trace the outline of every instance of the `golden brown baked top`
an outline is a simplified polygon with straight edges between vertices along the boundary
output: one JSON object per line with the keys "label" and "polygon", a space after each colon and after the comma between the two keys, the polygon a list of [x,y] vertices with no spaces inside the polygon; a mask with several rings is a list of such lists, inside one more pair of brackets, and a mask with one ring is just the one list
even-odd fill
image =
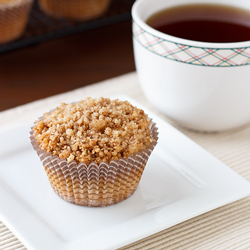
{"label": "golden brown baked top", "polygon": [[[16,0],[0,0],[0,4],[5,4],[14,3],[18,1]],[[19,2],[20,2],[20,1],[19,0]]]}
{"label": "golden brown baked top", "polygon": [[18,7],[24,4],[26,4],[32,1],[33,0],[0,0],[0,7],[2,11],[3,9],[1,8],[11,8],[11,9],[15,7]]}
{"label": "golden brown baked top", "polygon": [[53,155],[57,155],[61,158],[65,158],[69,162],[75,160],[77,164],[81,162],[88,164],[93,161],[98,164],[103,161],[110,162],[111,159],[118,160],[122,157],[126,158],[137,153],[148,146],[154,139],[150,137],[149,121],[144,111],[133,106],[127,101],[111,100],[103,97],[96,99],[87,98],[75,104],[67,104],[63,103],[53,111],[45,114],[42,120],[36,121],[33,129],[35,138],[41,149],[45,150]]}

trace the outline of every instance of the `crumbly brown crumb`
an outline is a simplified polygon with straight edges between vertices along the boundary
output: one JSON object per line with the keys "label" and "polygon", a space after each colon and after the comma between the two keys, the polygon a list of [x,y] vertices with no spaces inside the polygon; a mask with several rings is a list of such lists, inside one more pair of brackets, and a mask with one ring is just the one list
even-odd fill
{"label": "crumbly brown crumb", "polygon": [[33,129],[36,140],[41,148],[53,155],[57,155],[61,158],[65,158],[69,162],[75,160],[77,164],[81,162],[88,164],[95,161],[98,164],[103,161],[109,162],[113,159],[118,160],[122,157],[126,158],[131,155],[134,155],[142,149],[147,147],[154,139],[150,137],[149,121],[144,111],[133,106],[127,101],[111,100],[103,97],[96,99],[87,98],[75,104],[67,104],[63,103],[55,110],[44,115],[43,120],[37,120]]}

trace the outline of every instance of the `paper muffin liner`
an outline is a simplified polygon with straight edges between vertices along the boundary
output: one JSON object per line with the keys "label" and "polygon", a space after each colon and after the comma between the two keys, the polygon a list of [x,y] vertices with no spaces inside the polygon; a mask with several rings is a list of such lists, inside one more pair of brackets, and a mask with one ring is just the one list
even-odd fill
{"label": "paper muffin liner", "polygon": [[39,0],[39,4],[42,11],[51,16],[54,17],[79,20],[87,20],[91,19],[96,18],[104,13],[107,9],[110,3],[110,0]]}
{"label": "paper muffin liner", "polygon": [[130,197],[135,191],[139,183],[149,157],[157,143],[158,135],[156,124],[151,119],[150,121],[151,138],[152,136],[155,140],[147,148],[140,151],[133,156],[130,156],[126,159],[122,158],[118,161],[112,160],[109,164],[106,162],[101,162],[99,165],[93,162],[88,165],[82,163],[76,164],[75,160],[69,163],[68,164],[66,159],[61,159],[57,156],[53,156],[40,148],[33,134],[33,129],[30,133],[31,144],[41,160],[48,177],[50,183],[54,191],[63,199],[71,203],[84,206],[106,206],[118,203]]}
{"label": "paper muffin liner", "polygon": [[8,3],[0,3],[0,44],[2,43],[6,43],[16,39],[21,36],[25,29],[28,19],[29,14],[32,4],[33,0],[15,0],[17,1],[12,1]]}

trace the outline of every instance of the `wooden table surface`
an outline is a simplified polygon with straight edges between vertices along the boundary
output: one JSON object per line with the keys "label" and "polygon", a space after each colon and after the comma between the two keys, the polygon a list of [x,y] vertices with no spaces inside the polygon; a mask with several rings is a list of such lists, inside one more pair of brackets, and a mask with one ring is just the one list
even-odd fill
{"label": "wooden table surface", "polygon": [[0,54],[0,111],[15,107],[32,101],[68,91],[80,87],[127,73],[135,70],[134,60],[133,55],[131,21],[125,21],[104,27],[53,40],[2,54]]}

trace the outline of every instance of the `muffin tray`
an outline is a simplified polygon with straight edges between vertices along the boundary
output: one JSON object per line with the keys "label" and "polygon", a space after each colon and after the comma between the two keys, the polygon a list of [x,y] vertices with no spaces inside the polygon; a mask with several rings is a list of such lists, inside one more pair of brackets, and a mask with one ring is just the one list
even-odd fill
{"label": "muffin tray", "polygon": [[149,160],[137,190],[129,199],[112,206],[99,208],[78,206],[64,201],[54,193],[49,183],[45,172],[29,141],[29,132],[33,122],[7,130],[0,131],[0,218],[21,241],[28,249],[47,250],[57,249],[64,250],[79,250],[83,248],[88,249],[115,249],[133,242],[211,210],[250,195],[250,183],[248,182],[183,134],[137,102],[126,96],[116,96],[115,98],[127,100],[145,111],[156,123],[159,128],[159,141]]}
{"label": "muffin tray", "polygon": [[16,49],[26,46],[35,44],[52,39],[87,30],[96,28],[131,19],[131,8],[135,0],[112,0],[108,10],[104,15],[96,19],[88,21],[81,22],[69,21],[64,19],[60,19],[52,18],[42,12],[39,7],[37,1],[34,2],[29,18],[27,27],[22,37],[12,42],[0,45],[0,53],[1,53]]}

